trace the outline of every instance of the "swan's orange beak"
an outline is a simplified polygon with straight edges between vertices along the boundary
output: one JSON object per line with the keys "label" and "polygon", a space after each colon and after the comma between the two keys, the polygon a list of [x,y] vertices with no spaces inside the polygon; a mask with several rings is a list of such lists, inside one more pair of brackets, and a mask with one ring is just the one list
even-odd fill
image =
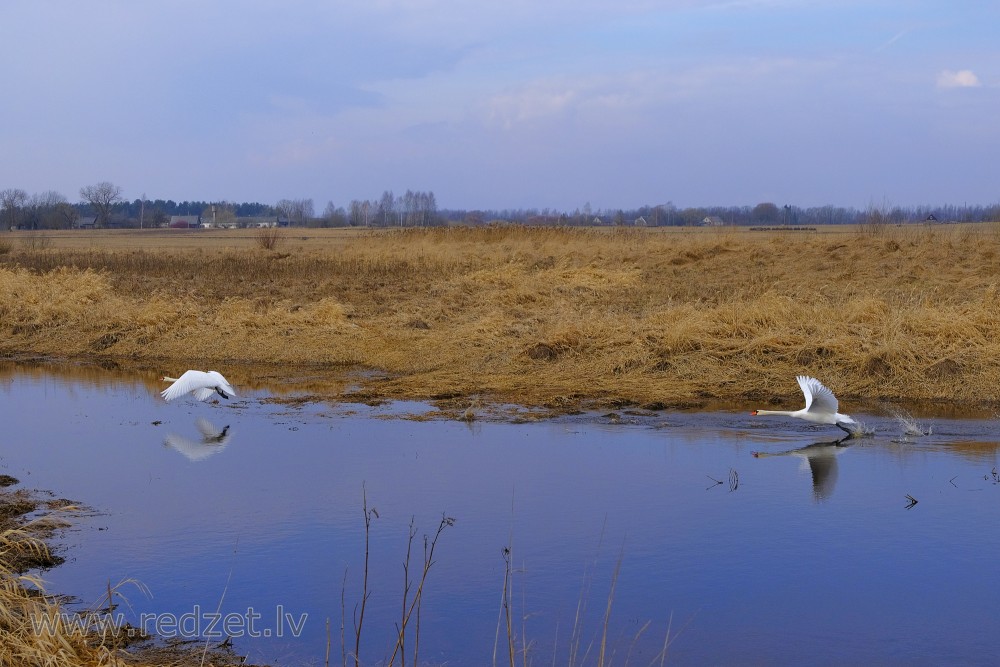
{"label": "swan's orange beak", "polygon": [[751,413],[752,416],[757,416],[758,414],[758,410],[753,410]]}

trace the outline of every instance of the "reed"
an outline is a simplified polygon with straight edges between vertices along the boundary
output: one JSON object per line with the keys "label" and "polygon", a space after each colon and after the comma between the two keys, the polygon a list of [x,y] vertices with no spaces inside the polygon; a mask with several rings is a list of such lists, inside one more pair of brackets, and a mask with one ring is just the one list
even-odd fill
{"label": "reed", "polygon": [[[414,516],[410,520],[405,558],[403,562],[403,589],[400,619],[395,628],[395,638],[388,659],[379,664],[395,665],[398,657],[400,665],[405,666],[409,655],[413,665],[419,665],[420,631],[421,612],[425,588],[430,571],[435,563],[434,556],[438,542],[445,529],[454,525],[455,519],[443,514],[433,536],[423,535],[423,561],[417,578],[411,576],[413,548],[417,533]],[[362,506],[364,520],[362,578],[359,602],[355,604],[353,612],[353,650],[349,653],[345,635],[346,619],[346,593],[348,574],[345,569],[340,598],[341,612],[341,649],[342,665],[347,666],[349,659],[357,667],[364,664],[361,653],[366,607],[373,592],[369,586],[372,522],[380,517],[377,509],[368,505],[366,487],[362,487]],[[325,664],[329,664],[330,645],[329,630],[329,620],[327,620],[327,646],[325,654]],[[407,653],[408,640],[412,641],[412,654]]]}
{"label": "reed", "polygon": [[[924,227],[883,225],[876,234],[865,228],[801,234],[729,230],[688,233],[656,230],[501,227],[416,229],[286,236],[280,252],[260,250],[245,236],[185,234],[170,246],[162,236],[149,236],[146,247],[118,247],[119,236],[55,237],[45,252],[14,248],[0,257],[0,353],[108,360],[137,367],[222,363],[238,383],[300,390],[339,399],[480,397],[559,410],[631,404],[659,407],[698,405],[707,401],[799,400],[793,377],[803,372],[821,377],[844,400],[946,400],[995,403],[1000,399],[1000,340],[993,334],[1000,324],[1000,235],[990,226]],[[351,367],[382,371],[347,384],[343,377]]]}
{"label": "reed", "polygon": [[[614,564],[609,589],[597,632],[585,642],[585,637],[589,634],[586,617],[588,604],[592,598],[591,588],[594,571],[585,572],[583,587],[576,606],[570,638],[565,657],[568,667],[593,663],[598,667],[603,667],[616,664],[629,665],[636,647],[645,633],[653,624],[647,620],[631,638],[623,660],[616,660],[621,639],[614,641],[609,638],[616,587],[624,558],[624,544]],[[505,662],[510,667],[529,667],[535,657],[536,645],[527,639],[526,620],[531,615],[522,596],[520,612],[520,635],[515,623],[513,548],[510,539],[502,551],[504,567],[499,616],[491,661],[494,667],[498,664],[501,636],[504,642]],[[664,664],[669,646],[676,637],[671,634],[671,628],[668,623],[661,649],[654,655],[648,664]],[[552,665],[558,664],[560,650],[557,630],[552,647]],[[595,559],[593,570],[598,567]]]}

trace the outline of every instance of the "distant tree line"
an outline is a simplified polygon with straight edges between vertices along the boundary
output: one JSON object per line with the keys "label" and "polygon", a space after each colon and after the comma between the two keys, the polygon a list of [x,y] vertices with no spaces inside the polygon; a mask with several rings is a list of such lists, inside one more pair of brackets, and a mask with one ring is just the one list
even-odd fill
{"label": "distant tree line", "polygon": [[807,226],[838,224],[863,224],[876,214],[883,222],[894,224],[925,221],[931,219],[943,222],[973,222],[1000,221],[1000,204],[967,206],[891,206],[883,204],[873,204],[863,209],[837,206],[801,207],[790,205],[779,206],[769,201],[754,206],[698,207],[679,208],[670,203],[654,206],[646,205],[631,209],[592,209],[589,204],[569,212],[549,208],[461,210],[444,210],[439,214],[444,220],[454,223],[479,224],[495,221],[505,221],[526,224],[595,225],[697,226],[707,224],[717,224],[747,226],[764,225],[784,225]]}
{"label": "distant tree line", "polygon": [[47,191],[29,196],[22,188],[0,189],[0,219],[4,228],[41,229],[64,229],[73,227],[83,217],[96,217],[96,226],[138,227],[143,226],[154,227],[166,224],[172,216],[198,215],[211,221],[213,212],[234,218],[266,217],[279,216],[278,207],[255,202],[246,203],[194,201],[152,200],[138,198],[129,202],[122,198],[120,188],[107,182],[81,188],[81,201],[72,203],[58,191]]}
{"label": "distant tree line", "polygon": [[57,191],[47,191],[30,195],[21,188],[0,189],[0,224],[6,229],[62,229],[74,227],[82,218],[93,219],[96,227],[157,227],[166,225],[172,216],[200,216],[202,222],[229,226],[271,218],[274,224],[309,227],[380,227],[467,224],[471,225],[505,222],[530,225],[689,226],[716,224],[747,226],[861,224],[877,219],[881,225],[932,220],[943,222],[979,222],[1000,220],[1000,203],[991,205],[894,206],[876,203],[863,208],[829,206],[803,207],[765,202],[750,206],[677,208],[672,202],[626,209],[595,209],[588,203],[569,212],[550,208],[490,209],[439,209],[433,191],[408,191],[398,196],[386,189],[378,199],[350,201],[345,208],[330,201],[318,216],[312,199],[282,199],[272,205],[257,202],[187,201],[141,198],[125,200],[119,187],[107,181],[80,188],[80,201],[73,202]]}

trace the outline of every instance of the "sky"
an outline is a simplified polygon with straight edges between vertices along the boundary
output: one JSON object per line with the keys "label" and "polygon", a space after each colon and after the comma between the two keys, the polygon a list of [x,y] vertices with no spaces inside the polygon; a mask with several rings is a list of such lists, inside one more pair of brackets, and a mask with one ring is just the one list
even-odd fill
{"label": "sky", "polygon": [[799,206],[990,204],[1000,201],[1000,3],[990,0],[305,0],[3,0],[0,11],[0,189],[18,187],[31,194],[54,190],[78,202],[80,188],[107,180],[120,187],[125,198],[253,202],[311,198],[316,208],[381,197],[382,192],[433,191],[440,209],[614,209],[671,203],[677,206],[752,206],[762,202]]}

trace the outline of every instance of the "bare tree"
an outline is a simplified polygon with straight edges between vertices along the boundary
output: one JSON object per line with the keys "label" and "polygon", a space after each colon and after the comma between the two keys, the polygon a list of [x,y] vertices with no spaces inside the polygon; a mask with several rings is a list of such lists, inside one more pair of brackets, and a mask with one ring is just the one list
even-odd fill
{"label": "bare tree", "polygon": [[348,219],[351,226],[363,226],[365,223],[365,216],[364,209],[367,202],[363,202],[359,200],[352,200],[349,205]]}
{"label": "bare tree", "polygon": [[423,224],[435,224],[437,221],[437,207],[436,198],[433,191],[428,191],[423,194],[421,201],[423,213]]}
{"label": "bare tree", "polygon": [[106,227],[110,219],[112,209],[114,205],[122,200],[122,192],[120,187],[105,181],[94,185],[81,188],[80,193],[81,197],[91,205],[97,214],[97,227]]}
{"label": "bare tree", "polygon": [[0,207],[2,210],[4,225],[9,229],[14,229],[17,225],[18,217],[28,198],[27,192],[19,188],[8,188],[0,192]]}
{"label": "bare tree", "polygon": [[330,200],[325,207],[323,214],[323,226],[336,227],[346,226],[348,223],[346,211],[342,207],[338,207]]}
{"label": "bare tree", "polygon": [[57,204],[56,209],[60,222],[59,226],[61,227],[72,228],[75,224],[79,217],[79,213],[78,209],[67,202]]}
{"label": "bare tree", "polygon": [[63,227],[65,219],[62,208],[69,205],[67,200],[60,192],[49,190],[31,196],[28,201],[25,210],[24,220],[31,229],[49,229]]}
{"label": "bare tree", "polygon": [[416,206],[416,194],[411,190],[407,190],[405,194],[402,197],[402,204],[401,209],[404,214],[406,224],[410,225],[415,224]]}
{"label": "bare tree", "polygon": [[292,200],[286,199],[282,199],[275,205],[275,209],[288,220],[289,224],[303,226],[311,219],[315,217],[313,200],[309,198]]}
{"label": "bare tree", "polygon": [[378,213],[382,220],[383,226],[389,226],[394,222],[395,206],[395,199],[391,190],[385,190],[382,195],[378,205],[379,208]]}
{"label": "bare tree", "polygon": [[295,208],[295,204],[292,200],[286,199],[282,199],[277,202],[274,207],[280,217],[283,217],[287,220],[291,221]]}

